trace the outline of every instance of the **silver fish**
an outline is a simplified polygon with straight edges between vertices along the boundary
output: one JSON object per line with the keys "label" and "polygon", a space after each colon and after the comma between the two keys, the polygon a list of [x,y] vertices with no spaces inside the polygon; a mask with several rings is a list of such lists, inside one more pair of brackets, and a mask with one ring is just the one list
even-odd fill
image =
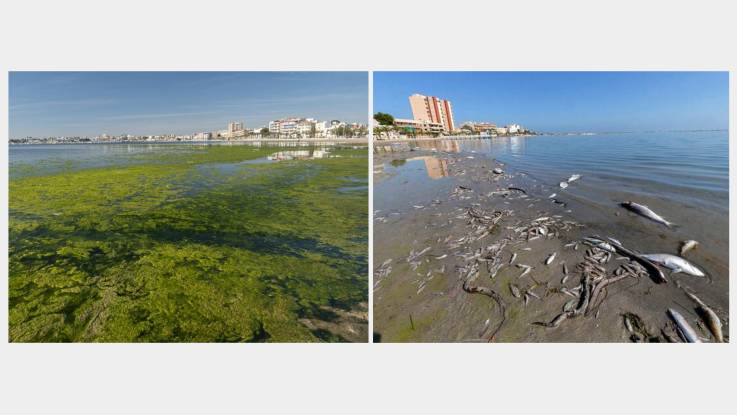
{"label": "silver fish", "polygon": [[513,253],[511,258],[510,259],[509,264],[512,264],[516,258],[517,257],[517,253]]}
{"label": "silver fish", "polygon": [[646,206],[638,204],[630,201],[626,201],[619,204],[623,207],[631,211],[647,218],[653,221],[669,227],[673,226],[673,223],[669,222],[659,215],[654,212]]}
{"label": "silver fish", "polygon": [[545,260],[545,264],[547,265],[550,265],[553,261],[555,259],[556,253],[557,252],[555,252],[548,256],[549,257]]}
{"label": "silver fish", "polygon": [[568,187],[568,183],[566,182],[560,182],[559,184],[560,188],[563,188],[564,189]]}
{"label": "silver fish", "polygon": [[581,179],[581,175],[577,174],[573,174],[568,180],[569,183],[579,179],[580,177]]}
{"label": "silver fish", "polygon": [[682,256],[688,251],[696,247],[696,246],[700,243],[694,240],[687,240],[682,243],[680,250],[680,255]]}
{"label": "silver fish", "polygon": [[493,173],[498,174],[502,174],[504,173],[503,170],[497,167],[497,168],[492,169]]}
{"label": "silver fish", "polygon": [[549,196],[547,197],[550,199],[554,198],[558,195],[556,193],[553,193]]}
{"label": "silver fish", "polygon": [[701,341],[694,330],[689,324],[683,316],[674,309],[669,308],[667,312],[669,316],[675,323],[678,329],[679,335],[686,341],[690,343],[701,343]]}
{"label": "silver fish", "polygon": [[669,254],[645,254],[640,256],[642,256],[650,261],[667,268],[671,269],[673,273],[685,273],[693,276],[704,277],[705,275],[701,270],[683,258]]}

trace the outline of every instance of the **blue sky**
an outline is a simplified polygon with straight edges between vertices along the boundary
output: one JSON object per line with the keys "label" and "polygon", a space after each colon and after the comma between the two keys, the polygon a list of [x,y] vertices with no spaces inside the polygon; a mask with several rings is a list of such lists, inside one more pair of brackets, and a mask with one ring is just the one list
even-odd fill
{"label": "blue sky", "polygon": [[271,120],[288,116],[312,117],[322,120],[338,119],[345,121],[366,123],[368,110],[368,76],[366,72],[11,72],[9,84],[10,110],[10,137],[79,135],[90,136],[101,134],[159,134],[166,133],[187,134],[195,132],[225,129],[229,121],[244,121],[247,128],[256,128],[267,124]]}
{"label": "blue sky", "polygon": [[728,129],[728,72],[374,72],[374,112],[387,112],[398,118],[411,118],[408,96],[414,93],[436,96],[450,100],[453,106],[455,122],[460,126],[464,121],[488,121],[503,125],[517,123],[537,131],[559,132],[564,131],[631,131],[677,129]]}

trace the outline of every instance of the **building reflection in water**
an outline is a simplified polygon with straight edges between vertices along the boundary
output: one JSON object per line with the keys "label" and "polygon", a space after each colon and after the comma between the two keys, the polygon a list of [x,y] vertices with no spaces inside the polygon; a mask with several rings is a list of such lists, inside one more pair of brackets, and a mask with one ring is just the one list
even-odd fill
{"label": "building reflection in water", "polygon": [[434,180],[449,176],[448,165],[448,161],[444,159],[439,159],[435,157],[429,156],[424,156],[422,157],[418,157],[407,159],[410,161],[419,160],[423,160],[428,177]]}
{"label": "building reflection in water", "polygon": [[318,159],[323,158],[330,157],[328,150],[320,149],[315,149],[311,150],[291,150],[278,152],[266,157],[270,160],[274,161],[291,160],[295,160]]}
{"label": "building reflection in water", "polygon": [[417,148],[429,150],[434,150],[446,152],[451,153],[456,153],[460,152],[460,145],[458,140],[434,140],[430,141],[417,141],[415,144]]}

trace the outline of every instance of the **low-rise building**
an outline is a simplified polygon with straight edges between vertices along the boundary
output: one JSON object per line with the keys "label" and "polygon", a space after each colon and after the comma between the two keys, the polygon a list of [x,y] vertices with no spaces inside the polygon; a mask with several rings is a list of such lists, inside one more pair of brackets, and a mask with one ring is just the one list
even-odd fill
{"label": "low-rise building", "polygon": [[422,120],[408,119],[398,119],[394,118],[394,126],[403,129],[413,133],[443,133],[445,130],[443,124],[439,123]]}
{"label": "low-rise building", "polygon": [[285,118],[269,122],[269,128],[268,126],[270,134],[289,137],[293,136],[302,137],[324,137],[326,133],[326,122],[320,122],[311,118]]}

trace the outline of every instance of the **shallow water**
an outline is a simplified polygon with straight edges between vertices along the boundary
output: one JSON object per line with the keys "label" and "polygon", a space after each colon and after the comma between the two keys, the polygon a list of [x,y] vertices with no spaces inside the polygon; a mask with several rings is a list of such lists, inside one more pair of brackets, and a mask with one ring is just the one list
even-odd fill
{"label": "shallow water", "polygon": [[[367,149],[305,146],[298,151],[299,158],[272,160],[268,157],[283,153],[286,146],[203,144],[85,144],[80,145],[10,146],[10,280],[10,339],[14,342],[54,341],[157,342],[190,341],[366,341],[366,286],[368,226],[365,209],[369,192],[351,187],[367,181]],[[329,152],[337,157],[321,157]]]}
{"label": "shallow water", "polygon": [[[694,239],[700,242],[700,246],[686,257],[707,273],[709,279],[699,279],[677,274],[674,279],[695,290],[710,304],[724,312],[728,306],[728,133],[718,132],[607,134],[588,136],[539,136],[450,141],[444,140],[375,144],[374,177],[374,213],[379,219],[374,228],[375,267],[389,258],[405,255],[412,249],[418,251],[426,245],[442,249],[434,244],[436,238],[445,236],[445,230],[438,231],[439,223],[453,216],[453,208],[463,207],[463,202],[452,205],[447,196],[460,184],[487,191],[496,189],[482,174],[472,181],[465,171],[486,171],[491,178],[490,168],[499,162],[510,177],[509,185],[524,187],[537,203],[529,208],[539,215],[558,212],[584,225],[584,233],[616,237],[628,246],[641,252],[677,254],[681,240]],[[539,333],[524,333],[507,341],[623,341],[611,328],[597,333],[568,333],[564,330],[541,337]],[[672,306],[667,295],[677,295],[668,288],[657,291],[665,297],[641,302],[635,295],[619,305],[623,307],[651,307],[651,320],[662,323],[664,308]],[[678,226],[671,230],[624,210],[618,204],[626,199],[646,205]],[[380,332],[382,328],[396,334],[388,314],[376,308],[398,309],[400,303],[384,290],[380,296],[375,295],[375,315],[388,320],[374,323]],[[499,209],[492,199],[468,199],[466,204],[479,203],[483,209]],[[405,298],[404,303],[423,302],[425,310],[431,302],[418,293]],[[436,339],[415,333],[415,341],[453,341],[459,338]],[[583,175],[564,189],[560,185],[573,174]],[[512,206],[518,211],[527,209],[527,203]],[[463,231],[450,226],[449,234]],[[394,282],[406,277],[396,274]],[[398,341],[397,335],[386,339]]]}

